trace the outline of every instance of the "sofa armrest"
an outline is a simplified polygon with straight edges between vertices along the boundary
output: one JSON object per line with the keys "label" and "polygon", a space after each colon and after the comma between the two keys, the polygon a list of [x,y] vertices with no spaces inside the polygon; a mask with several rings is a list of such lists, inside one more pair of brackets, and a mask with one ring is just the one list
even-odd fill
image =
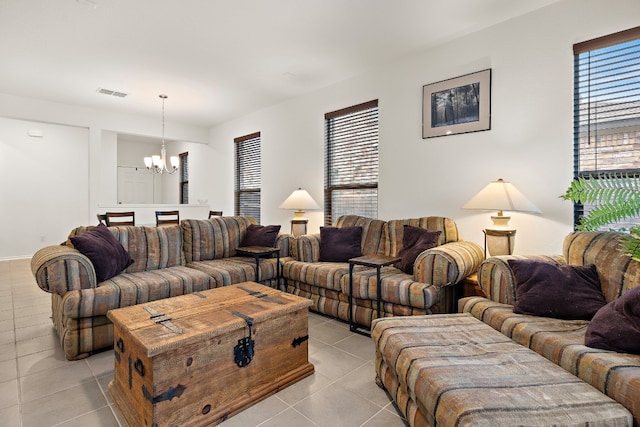
{"label": "sofa armrest", "polygon": [[529,259],[555,263],[556,264],[566,264],[565,258],[561,255],[505,255],[489,257],[482,262],[478,270],[478,284],[487,298],[498,303],[514,305],[516,298],[516,281],[512,271],[508,263],[509,259]]}
{"label": "sofa armrest", "polygon": [[318,262],[320,253],[320,234],[307,234],[296,237],[293,241],[291,254],[297,261],[310,262]]}
{"label": "sofa armrest", "polygon": [[277,237],[275,243],[275,247],[278,247],[280,250],[280,257],[287,257],[291,256],[292,251],[292,247],[294,239],[293,235],[286,233],[280,233]]}
{"label": "sofa armrest", "polygon": [[62,295],[69,291],[74,290],[93,288],[97,286],[96,272],[92,263],[87,257],[74,248],[64,245],[58,245],[54,246],[47,246],[37,251],[31,259],[31,269],[34,276],[39,287],[47,292]]}
{"label": "sofa armrest", "polygon": [[458,283],[466,277],[476,272],[484,258],[484,251],[480,246],[472,242],[464,241],[457,241],[444,244],[425,251],[418,255],[414,264],[414,280],[419,282],[442,286],[445,285]]}

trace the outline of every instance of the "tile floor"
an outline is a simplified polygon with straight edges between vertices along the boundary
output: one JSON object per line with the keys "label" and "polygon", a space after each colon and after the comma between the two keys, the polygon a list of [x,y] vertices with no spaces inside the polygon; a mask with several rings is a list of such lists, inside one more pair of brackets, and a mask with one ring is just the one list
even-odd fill
{"label": "tile floor", "polygon": [[[107,385],[113,379],[114,360],[112,351],[106,351],[79,361],[70,362],[65,359],[50,321],[50,296],[38,288],[30,271],[30,259],[0,261],[0,425],[9,427],[72,426],[92,427],[125,426],[107,391]],[[350,332],[344,323],[315,314],[310,313],[309,328],[309,356],[316,369],[313,375],[268,398],[222,423],[222,427],[248,426],[279,427],[331,426],[402,427],[408,425],[399,415],[386,393],[375,385],[373,360],[374,348],[370,339]]]}

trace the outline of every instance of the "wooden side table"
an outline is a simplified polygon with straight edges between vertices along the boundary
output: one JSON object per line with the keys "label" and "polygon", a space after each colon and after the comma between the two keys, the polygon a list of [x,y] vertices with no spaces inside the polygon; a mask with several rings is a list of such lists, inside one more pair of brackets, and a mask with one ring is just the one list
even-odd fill
{"label": "wooden side table", "polygon": [[392,264],[402,259],[399,257],[395,257],[373,254],[349,259],[349,285],[348,308],[349,327],[351,331],[365,335],[370,337],[370,332],[363,328],[356,325],[353,321],[353,269],[354,265],[359,265],[376,268],[376,316],[380,317],[381,289],[381,268]]}
{"label": "wooden side table", "polygon": [[474,273],[461,281],[462,285],[462,293],[461,297],[479,296],[484,297],[486,296],[480,287],[478,281],[477,274]]}
{"label": "wooden side table", "polygon": [[275,247],[251,246],[243,247],[236,248],[236,252],[238,255],[251,256],[255,259],[256,265],[256,282],[260,283],[260,258],[272,258],[274,254],[277,256],[276,267],[276,279],[277,287],[280,288],[281,282],[280,250],[279,248]]}

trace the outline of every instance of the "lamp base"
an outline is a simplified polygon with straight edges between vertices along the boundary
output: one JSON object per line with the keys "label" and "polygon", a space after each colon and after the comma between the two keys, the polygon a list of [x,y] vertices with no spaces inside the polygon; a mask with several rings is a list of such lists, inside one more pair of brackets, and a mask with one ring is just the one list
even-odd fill
{"label": "lamp base", "polygon": [[307,227],[308,219],[304,218],[294,218],[290,220],[291,224],[291,234],[295,237],[306,234],[307,232]]}
{"label": "lamp base", "polygon": [[492,256],[505,255],[509,255],[513,254],[515,243],[515,238],[516,230],[512,229],[508,230],[498,229],[488,229],[483,230],[485,237],[485,258],[488,255]]}

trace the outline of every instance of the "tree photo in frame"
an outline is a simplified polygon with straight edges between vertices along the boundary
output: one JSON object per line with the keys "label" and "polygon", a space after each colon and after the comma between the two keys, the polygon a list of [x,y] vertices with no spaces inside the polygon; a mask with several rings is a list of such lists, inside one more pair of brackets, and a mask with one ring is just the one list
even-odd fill
{"label": "tree photo in frame", "polygon": [[487,130],[490,130],[491,80],[491,69],[477,72],[423,86],[423,139],[427,138]]}

